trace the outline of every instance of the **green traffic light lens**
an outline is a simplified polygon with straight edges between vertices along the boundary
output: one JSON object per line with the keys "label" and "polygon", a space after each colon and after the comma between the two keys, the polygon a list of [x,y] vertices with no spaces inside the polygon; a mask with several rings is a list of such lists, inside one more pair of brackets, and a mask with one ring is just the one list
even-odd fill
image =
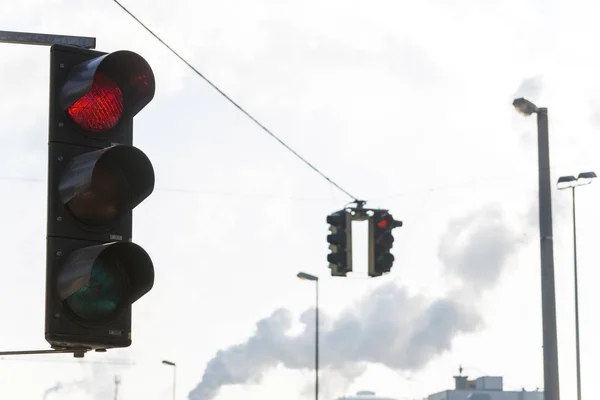
{"label": "green traffic light lens", "polygon": [[99,257],[95,262],[91,270],[89,282],[80,289],[75,292],[64,301],[75,315],[85,321],[95,323],[112,320],[119,314],[125,301],[127,286],[127,282],[126,277],[119,263],[114,259]]}

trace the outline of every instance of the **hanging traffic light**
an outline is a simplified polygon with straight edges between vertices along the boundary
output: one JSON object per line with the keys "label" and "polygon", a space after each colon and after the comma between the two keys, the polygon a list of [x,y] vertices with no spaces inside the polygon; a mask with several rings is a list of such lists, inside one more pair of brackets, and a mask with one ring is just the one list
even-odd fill
{"label": "hanging traffic light", "polygon": [[154,76],[151,68],[141,56],[128,50],[108,53],[55,44],[51,47],[48,176],[46,303],[45,336],[53,348],[75,348],[103,349],[129,346],[131,342],[131,304],[148,292],[154,284],[154,267],[146,251],[132,242],[132,210],[153,192],[155,180],[152,164],[145,154],[133,146],[133,117],[152,100],[155,90]]}
{"label": "hanging traffic light", "polygon": [[403,226],[401,221],[395,221],[391,214],[386,210],[374,210],[373,214],[369,219],[369,233],[368,270],[369,276],[374,277],[380,276],[384,273],[390,272],[394,261],[394,256],[390,252],[393,246],[394,238],[392,232],[394,228]]}
{"label": "hanging traffic light", "polygon": [[329,215],[326,220],[329,225],[330,233],[327,238],[331,252],[327,257],[332,276],[346,276],[347,272],[352,272],[352,217],[350,213],[345,210],[341,210]]}

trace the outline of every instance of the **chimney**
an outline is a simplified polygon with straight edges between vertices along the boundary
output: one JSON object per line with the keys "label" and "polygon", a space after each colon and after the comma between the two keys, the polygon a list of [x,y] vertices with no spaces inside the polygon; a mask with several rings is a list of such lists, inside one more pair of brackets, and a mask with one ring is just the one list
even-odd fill
{"label": "chimney", "polygon": [[458,390],[466,390],[467,388],[467,376],[454,376],[455,382],[455,389]]}

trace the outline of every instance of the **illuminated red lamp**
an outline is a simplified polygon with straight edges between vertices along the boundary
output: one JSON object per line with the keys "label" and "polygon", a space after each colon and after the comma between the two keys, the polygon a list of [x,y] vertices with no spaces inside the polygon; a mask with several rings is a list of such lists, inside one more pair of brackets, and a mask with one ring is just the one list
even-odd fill
{"label": "illuminated red lamp", "polygon": [[389,223],[387,219],[383,219],[376,224],[378,228],[383,229],[387,228],[389,224]]}
{"label": "illuminated red lamp", "polygon": [[119,86],[108,76],[102,72],[98,72],[95,76],[91,89],[68,108],[67,113],[74,122],[82,128],[88,131],[95,132],[101,132],[109,130],[115,127],[118,123],[123,113],[123,95]]}
{"label": "illuminated red lamp", "polygon": [[155,88],[154,75],[148,63],[138,54],[128,51],[118,51],[113,53],[101,55],[78,64],[69,71],[60,92],[60,103],[66,113],[75,124],[85,131],[96,133],[109,133],[118,126],[121,120],[134,117],[154,96]]}

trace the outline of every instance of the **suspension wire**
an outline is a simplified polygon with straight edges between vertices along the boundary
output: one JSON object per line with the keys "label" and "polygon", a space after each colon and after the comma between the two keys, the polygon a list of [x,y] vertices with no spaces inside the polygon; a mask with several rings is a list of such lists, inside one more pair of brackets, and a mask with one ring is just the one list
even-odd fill
{"label": "suspension wire", "polygon": [[197,75],[204,80],[239,110],[244,114],[268,134],[313,170],[325,179],[332,185],[357,202],[359,200],[335,182],[288,145],[264,125],[260,122],[242,107],[199,71],[177,52],[149,28],[130,11],[117,0],[112,0],[143,27],[147,31],[184,63]]}

